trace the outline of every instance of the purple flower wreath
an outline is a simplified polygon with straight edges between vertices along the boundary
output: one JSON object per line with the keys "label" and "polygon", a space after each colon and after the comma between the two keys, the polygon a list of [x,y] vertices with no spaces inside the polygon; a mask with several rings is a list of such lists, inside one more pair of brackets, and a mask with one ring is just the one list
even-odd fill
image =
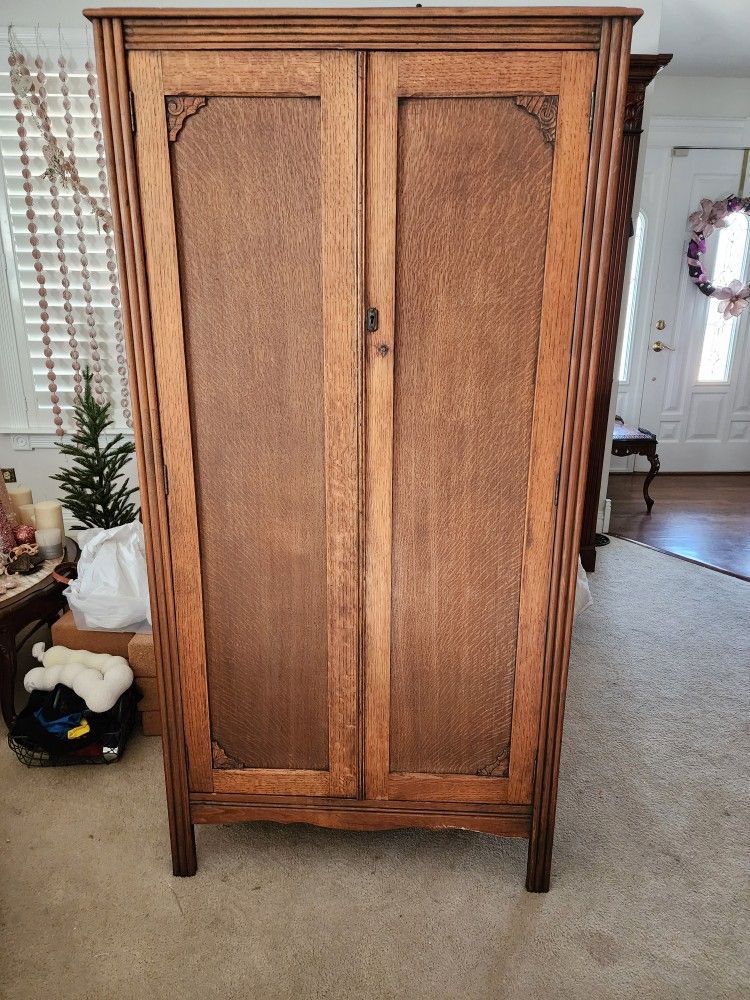
{"label": "purple flower wreath", "polygon": [[706,239],[716,229],[726,228],[729,224],[729,216],[737,212],[742,212],[750,217],[750,198],[743,199],[733,195],[715,202],[708,199],[702,199],[700,209],[690,215],[688,220],[692,230],[686,256],[690,278],[704,295],[720,300],[718,306],[719,311],[726,320],[740,315],[750,300],[750,284],[743,284],[739,279],[732,280],[728,286],[717,287],[712,284],[702,265],[701,258],[706,249]]}

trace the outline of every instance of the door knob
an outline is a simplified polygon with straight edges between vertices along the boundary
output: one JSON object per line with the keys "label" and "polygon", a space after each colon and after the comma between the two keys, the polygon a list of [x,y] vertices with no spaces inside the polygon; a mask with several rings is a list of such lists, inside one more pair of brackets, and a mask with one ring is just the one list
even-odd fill
{"label": "door knob", "polygon": [[666,322],[662,319],[661,319],[657,321],[656,325],[656,329],[659,331],[663,331],[666,327]]}
{"label": "door knob", "polygon": [[660,340],[656,340],[651,346],[652,350],[657,353],[665,350],[674,351],[675,349],[667,344]]}

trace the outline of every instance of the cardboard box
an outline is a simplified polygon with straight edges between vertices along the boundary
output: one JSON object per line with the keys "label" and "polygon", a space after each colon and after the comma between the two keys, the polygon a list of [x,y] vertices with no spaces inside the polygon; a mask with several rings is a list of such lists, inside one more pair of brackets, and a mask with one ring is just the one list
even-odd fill
{"label": "cardboard box", "polygon": [[135,681],[143,696],[138,705],[139,712],[159,711],[159,703],[157,681],[156,677],[137,677]]}
{"label": "cardboard box", "polygon": [[52,625],[51,630],[53,644],[77,650],[86,650],[97,653],[106,653],[129,658],[128,651],[129,644],[135,634],[131,632],[118,632],[79,630],[75,624],[72,612],[68,611]]}
{"label": "cardboard box", "polygon": [[128,645],[128,650],[125,654],[136,677],[156,677],[156,669],[153,638],[151,633],[133,634]]}
{"label": "cardboard box", "polygon": [[147,711],[141,713],[141,721],[144,735],[149,736],[156,736],[161,735],[161,723],[160,714],[158,710],[155,711]]}

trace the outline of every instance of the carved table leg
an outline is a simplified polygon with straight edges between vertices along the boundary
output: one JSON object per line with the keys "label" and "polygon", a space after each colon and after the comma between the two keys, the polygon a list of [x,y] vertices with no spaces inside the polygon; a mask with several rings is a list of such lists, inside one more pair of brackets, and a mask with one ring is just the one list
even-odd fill
{"label": "carved table leg", "polygon": [[649,472],[645,478],[643,486],[643,494],[647,509],[647,514],[651,515],[651,510],[654,502],[649,493],[649,486],[659,471],[660,467],[660,461],[655,449],[650,450],[649,454],[645,457],[649,458],[650,468]]}
{"label": "carved table leg", "polygon": [[15,701],[14,697],[17,666],[17,657],[15,639],[15,630],[11,628],[0,628],[0,711],[5,722],[9,728],[15,716]]}

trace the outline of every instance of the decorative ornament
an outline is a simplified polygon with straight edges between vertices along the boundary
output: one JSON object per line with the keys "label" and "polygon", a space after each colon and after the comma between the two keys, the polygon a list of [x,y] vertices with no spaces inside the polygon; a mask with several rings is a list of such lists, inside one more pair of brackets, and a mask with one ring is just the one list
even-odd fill
{"label": "decorative ornament", "polygon": [[734,279],[726,286],[714,286],[704,269],[701,259],[706,250],[706,239],[717,229],[726,228],[729,224],[729,216],[738,212],[750,215],[750,198],[740,198],[734,194],[724,199],[714,202],[709,199],[702,199],[700,208],[691,214],[688,220],[692,231],[686,254],[688,270],[691,279],[705,296],[719,300],[718,309],[725,320],[739,316],[747,306],[750,299],[750,284]]}
{"label": "decorative ornament", "polygon": [[36,540],[35,530],[33,526],[24,524],[16,527],[14,530],[15,541],[17,545],[21,545],[28,544],[33,545]]}
{"label": "decorative ornament", "polygon": [[551,145],[555,145],[556,133],[556,125],[558,106],[558,97],[554,95],[524,95],[515,97],[516,106],[523,108],[528,113],[537,118],[544,140]]}
{"label": "decorative ornament", "polygon": [[26,543],[17,546],[12,550],[10,562],[7,565],[6,572],[9,574],[27,575],[34,572],[44,561],[44,557],[39,552],[38,546]]}
{"label": "decorative ornament", "polygon": [[169,141],[175,141],[187,118],[195,114],[207,104],[207,98],[200,96],[191,96],[171,95],[166,98],[168,133]]}
{"label": "decorative ornament", "polygon": [[10,561],[11,557],[8,553],[4,553],[0,552],[0,600],[8,590],[14,589],[17,585],[17,579],[13,576],[8,575],[7,570],[7,566]]}

